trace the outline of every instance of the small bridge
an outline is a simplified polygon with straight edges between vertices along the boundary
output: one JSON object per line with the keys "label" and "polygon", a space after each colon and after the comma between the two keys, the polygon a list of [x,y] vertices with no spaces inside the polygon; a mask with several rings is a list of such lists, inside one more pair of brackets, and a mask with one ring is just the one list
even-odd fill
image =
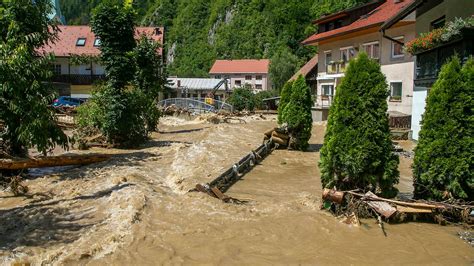
{"label": "small bridge", "polygon": [[159,102],[158,105],[165,108],[173,105],[178,108],[187,110],[191,112],[198,113],[204,113],[211,112],[216,113],[222,110],[230,112],[234,111],[233,110],[233,106],[227,103],[217,100],[212,99],[208,102],[202,101],[205,99],[187,98],[169,98],[171,99],[166,99]]}

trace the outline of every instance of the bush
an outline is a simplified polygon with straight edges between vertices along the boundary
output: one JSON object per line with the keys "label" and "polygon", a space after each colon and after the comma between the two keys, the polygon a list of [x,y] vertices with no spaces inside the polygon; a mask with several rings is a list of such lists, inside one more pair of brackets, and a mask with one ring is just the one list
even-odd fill
{"label": "bush", "polygon": [[397,190],[392,186],[398,182],[398,157],[394,154],[390,134],[387,111],[388,88],[385,77],[380,70],[380,65],[374,61],[369,59],[365,53],[361,53],[357,58],[351,61],[342,82],[338,87],[334,102],[330,109],[328,124],[321,153],[321,159],[319,165],[322,173],[321,178],[323,187],[330,188],[334,186],[341,190],[360,189],[374,191],[388,197],[396,196]]}
{"label": "bush", "polygon": [[242,88],[236,88],[233,92],[229,98],[228,102],[234,107],[234,110],[239,111],[245,110],[252,111],[255,109],[256,99],[255,100],[255,95],[252,91],[250,87],[246,86]]}
{"label": "bush", "polygon": [[470,201],[474,200],[474,157],[473,153],[474,147],[474,121],[473,117],[474,99],[474,61],[471,57],[461,69],[461,62],[456,56],[443,66],[438,78],[427,97],[427,103],[421,124],[422,126],[418,144],[415,150],[415,156],[413,168],[415,197],[428,199],[439,200],[448,197],[462,198]]}
{"label": "bush", "polygon": [[280,99],[278,107],[278,123],[281,124],[282,124],[282,119],[283,111],[287,104],[290,100],[293,82],[294,81],[288,81],[283,87],[280,94]]}
{"label": "bush", "polygon": [[266,110],[267,108],[267,104],[264,102],[263,101],[264,99],[269,98],[276,97],[278,94],[278,92],[271,90],[269,91],[262,91],[258,92],[255,96],[256,109],[261,110]]}
{"label": "bush", "polygon": [[296,81],[292,85],[290,101],[288,103],[285,107],[282,113],[282,122],[287,124],[291,139],[289,147],[291,148],[305,151],[308,147],[308,142],[311,136],[312,124],[312,114],[311,116],[312,99],[310,89],[303,76],[300,75]]}

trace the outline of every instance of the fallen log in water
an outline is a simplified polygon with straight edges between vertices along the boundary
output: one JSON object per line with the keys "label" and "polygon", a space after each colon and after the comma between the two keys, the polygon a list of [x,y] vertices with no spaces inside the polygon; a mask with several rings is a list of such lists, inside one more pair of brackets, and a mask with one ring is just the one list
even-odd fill
{"label": "fallen log in water", "polygon": [[82,165],[96,163],[108,160],[112,155],[104,154],[88,154],[84,155],[72,155],[50,156],[26,159],[19,158],[9,159],[0,159],[0,170],[18,170],[32,168],[54,167],[58,166],[77,165]]}
{"label": "fallen log in water", "polygon": [[[380,197],[369,191],[364,194],[358,193],[355,191],[338,191],[334,189],[323,189],[322,197],[324,202],[323,207],[333,206],[332,211],[336,214],[343,212],[346,217],[351,215],[362,216],[371,216],[377,218],[383,231],[381,216],[390,221],[394,221],[403,217],[418,215],[435,221],[441,224],[445,224],[449,221],[454,222],[462,222],[472,224],[473,220],[474,205],[470,203],[468,204],[457,204],[441,202],[414,200],[409,201],[388,199]],[[372,210],[374,215],[367,215],[369,212],[361,212],[359,208],[363,205],[367,207],[365,210]]]}

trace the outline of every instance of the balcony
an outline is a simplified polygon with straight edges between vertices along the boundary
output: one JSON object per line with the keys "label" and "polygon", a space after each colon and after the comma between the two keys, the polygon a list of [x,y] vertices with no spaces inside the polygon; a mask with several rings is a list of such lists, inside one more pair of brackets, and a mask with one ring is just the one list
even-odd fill
{"label": "balcony", "polygon": [[346,68],[348,64],[348,62],[340,61],[336,62],[330,62],[326,67],[326,73],[329,74],[338,74],[345,73]]}
{"label": "balcony", "polygon": [[92,75],[72,74],[63,74],[61,75],[54,75],[52,79],[53,82],[66,83],[74,85],[90,85],[96,83],[96,82],[105,80],[105,75]]}
{"label": "balcony", "polygon": [[421,52],[416,55],[415,86],[431,87],[436,80],[443,64],[455,54],[461,58],[463,62],[471,55],[474,55],[474,46],[473,48],[474,33],[474,29],[465,29],[463,32],[463,37],[445,44],[441,45],[430,50]]}

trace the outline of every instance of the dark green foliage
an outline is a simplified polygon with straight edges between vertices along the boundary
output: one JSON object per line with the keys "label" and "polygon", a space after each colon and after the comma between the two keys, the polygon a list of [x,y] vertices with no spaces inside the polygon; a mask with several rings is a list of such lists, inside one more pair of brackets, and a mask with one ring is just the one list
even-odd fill
{"label": "dark green foliage", "polygon": [[474,118],[473,114],[474,102],[474,61],[471,57],[462,68],[459,59],[455,57],[443,66],[438,79],[428,94],[426,107],[421,124],[422,124],[418,143],[416,148],[413,169],[415,193],[416,198],[440,200],[450,197],[466,199],[470,201],[474,200]]}
{"label": "dark green foliage", "polygon": [[132,52],[136,45],[134,37],[134,23],[135,13],[132,8],[122,6],[121,4],[113,0],[108,0],[94,9],[91,21],[91,26],[94,33],[100,39],[101,43],[100,49],[101,51],[101,61],[105,68],[108,81],[112,87],[120,90],[133,79],[134,71],[133,56]]}
{"label": "dark green foliage", "polygon": [[[294,69],[308,61],[315,52],[313,47],[301,46],[301,42],[316,31],[311,21],[323,15],[366,2],[370,0],[214,0],[135,0],[134,5],[138,12],[137,22],[145,26],[166,26],[166,50],[170,52],[170,74],[179,76],[198,77],[206,76],[215,59],[270,58],[291,58],[292,61],[276,60],[284,65],[276,66],[280,63],[274,63],[273,67],[277,69]],[[88,20],[88,12],[102,1],[96,0],[61,0],[62,11],[69,24],[77,23],[86,24]],[[281,77],[277,83],[282,86],[291,76],[285,71],[280,73],[273,73]],[[284,51],[284,55],[277,56]]]}
{"label": "dark green foliage", "polygon": [[40,55],[35,51],[55,37],[56,26],[52,25],[47,16],[51,7],[48,0],[38,0],[33,2],[29,0],[17,0],[15,1],[1,1],[0,6],[0,119],[5,125],[0,132],[0,143],[3,139],[4,151],[13,156],[26,156],[28,153],[27,149],[35,146],[38,151],[45,154],[57,144],[67,148],[67,139],[65,135],[55,122],[54,111],[48,106],[56,97],[50,83],[46,82],[53,75],[49,67],[52,60],[51,56]]}
{"label": "dark green foliage", "polygon": [[269,70],[270,78],[273,84],[277,88],[282,88],[287,81],[291,78],[298,69],[299,61],[298,57],[293,54],[287,49],[281,51],[276,53],[271,59],[270,69]]}
{"label": "dark green foliage", "polygon": [[108,1],[98,6],[94,11],[92,19],[92,28],[101,41],[101,61],[105,66],[107,78],[107,82],[96,89],[88,103],[79,108],[79,125],[83,132],[94,132],[94,128],[99,130],[109,143],[121,146],[134,146],[146,140],[148,133],[156,128],[160,114],[155,101],[166,80],[164,71],[160,57],[157,52],[158,45],[143,35],[137,43],[134,38],[134,29],[133,20],[135,13],[130,6],[119,4],[115,1]]}
{"label": "dark green foliage", "polygon": [[261,110],[266,110],[268,106],[267,105],[263,100],[267,98],[270,98],[278,96],[278,92],[274,90],[269,90],[265,91],[261,91],[256,94],[255,95],[255,101],[256,109]]}
{"label": "dark green foliage", "polygon": [[308,142],[311,136],[312,124],[311,108],[313,104],[310,89],[302,75],[300,75],[296,81],[294,81],[292,85],[290,101],[286,105],[283,110],[282,116],[281,118],[282,122],[287,124],[291,139],[290,144],[290,148],[305,151],[309,146]]}
{"label": "dark green foliage", "polygon": [[243,111],[241,110],[254,111],[256,102],[255,95],[250,87],[244,86],[245,87],[233,89],[234,90],[228,100],[229,104],[233,105],[235,111]]}
{"label": "dark green foliage", "polygon": [[322,173],[321,177],[323,186],[329,188],[335,186],[342,191],[357,188],[379,192],[383,195],[389,197],[395,197],[397,190],[392,186],[398,182],[398,158],[393,152],[393,147],[390,137],[387,110],[388,87],[384,76],[381,71],[378,63],[369,59],[365,53],[361,53],[356,59],[351,60],[341,84],[337,87],[337,91],[334,102],[331,107],[323,146],[321,150],[321,160],[319,164]]}
{"label": "dark green foliage", "polygon": [[278,123],[281,124],[283,123],[282,118],[284,109],[290,100],[292,91],[293,81],[288,81],[283,87],[281,90],[280,95],[280,99],[278,107]]}

